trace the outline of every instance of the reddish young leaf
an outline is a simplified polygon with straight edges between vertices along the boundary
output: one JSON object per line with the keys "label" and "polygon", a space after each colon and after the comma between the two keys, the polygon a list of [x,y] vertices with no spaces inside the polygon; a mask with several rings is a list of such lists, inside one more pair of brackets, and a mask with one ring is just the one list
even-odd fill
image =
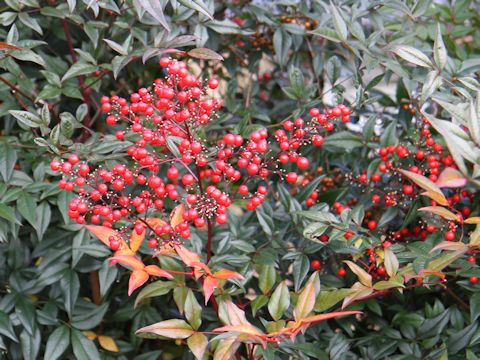
{"label": "reddish young leaf", "polygon": [[145,266],[144,271],[145,271],[150,275],[152,276],[163,277],[170,279],[173,279],[173,276],[171,274],[157,266],[158,265],[147,265],[149,266]]}
{"label": "reddish young leaf", "polygon": [[144,327],[136,331],[136,334],[148,333],[152,333],[161,336],[176,339],[183,339],[187,338],[195,333],[191,326],[183,320],[179,319],[170,319]]}
{"label": "reddish young leaf", "polygon": [[446,167],[440,174],[436,182],[437,187],[441,187],[456,188],[465,186],[467,184],[467,180],[461,172],[451,167]]}
{"label": "reddish young leaf", "polygon": [[143,270],[145,266],[141,260],[134,256],[130,256],[118,255],[120,256],[115,256],[108,259],[111,261],[113,261],[127,267],[131,268],[135,270]]}
{"label": "reddish young leaf", "polygon": [[140,270],[134,270],[130,276],[129,280],[128,295],[130,296],[133,292],[136,289],[141,286],[148,280],[149,276],[146,271]]}
{"label": "reddish young leaf", "polygon": [[196,262],[197,263],[201,262],[200,261],[200,256],[195,253],[187,249],[182,245],[175,245],[174,247],[177,253],[186,266],[192,266],[191,264]]}
{"label": "reddish young leaf", "polygon": [[3,42],[0,42],[0,50],[6,49],[13,50],[20,50],[20,48],[16,46]]}
{"label": "reddish young leaf", "polygon": [[163,226],[167,224],[166,222],[161,219],[157,218],[148,218],[144,221],[151,227],[154,228],[157,226]]}
{"label": "reddish young leaf", "polygon": [[221,269],[213,274],[213,278],[214,277],[218,279],[238,279],[243,280],[244,278],[242,275],[236,272],[226,269]]}
{"label": "reddish young leaf", "polygon": [[213,293],[215,288],[217,288],[218,284],[218,280],[211,276],[206,276],[204,280],[203,287],[205,299],[205,304],[207,304],[209,299]]}

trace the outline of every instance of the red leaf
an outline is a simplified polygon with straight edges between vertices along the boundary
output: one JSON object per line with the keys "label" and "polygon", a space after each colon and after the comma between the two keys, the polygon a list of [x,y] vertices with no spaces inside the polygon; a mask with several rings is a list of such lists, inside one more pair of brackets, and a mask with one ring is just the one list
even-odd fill
{"label": "red leaf", "polygon": [[242,275],[236,272],[226,269],[221,269],[213,274],[214,277],[218,279],[239,279],[243,280],[244,278]]}
{"label": "red leaf", "polygon": [[134,290],[141,286],[148,280],[149,276],[146,271],[140,270],[136,270],[135,272],[134,270],[130,276],[129,282],[128,295],[130,296]]}
{"label": "red leaf", "polygon": [[0,50],[6,49],[15,50],[20,50],[20,48],[16,46],[3,42],[0,42]]}
{"label": "red leaf", "polygon": [[207,304],[209,299],[213,293],[215,288],[217,288],[218,284],[218,280],[211,276],[206,276],[204,280],[203,287],[205,299],[205,304]]}
{"label": "red leaf", "polygon": [[120,255],[118,256],[114,256],[108,259],[111,261],[115,261],[115,262],[135,270],[142,270],[146,267],[145,266],[141,260],[134,256]]}
{"label": "red leaf", "polygon": [[147,265],[149,266],[145,266],[144,270],[150,275],[152,276],[163,277],[170,279],[173,279],[173,276],[171,274],[157,266],[158,265]]}

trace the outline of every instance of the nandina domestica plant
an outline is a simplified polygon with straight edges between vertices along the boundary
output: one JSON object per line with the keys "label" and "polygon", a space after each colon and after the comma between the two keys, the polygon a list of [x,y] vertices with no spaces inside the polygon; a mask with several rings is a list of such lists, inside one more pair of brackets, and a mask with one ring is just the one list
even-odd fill
{"label": "nandina domestica plant", "polygon": [[[212,256],[212,238],[215,225],[224,225],[228,223],[227,209],[239,199],[245,202],[247,211],[253,211],[264,202],[272,177],[294,184],[298,181],[297,171],[287,171],[281,167],[292,163],[302,170],[308,169],[310,161],[299,153],[307,145],[319,146],[323,144],[323,134],[334,130],[334,120],[349,122],[350,110],[343,104],[328,110],[324,114],[314,107],[309,113],[311,120],[306,122],[301,118],[283,123],[284,130],[276,130],[272,142],[266,129],[255,130],[246,140],[241,135],[228,133],[220,137],[205,138],[201,135],[202,127],[212,121],[221,104],[208,96],[207,91],[218,87],[218,80],[211,79],[205,84],[188,71],[186,63],[169,58],[162,58],[159,63],[169,75],[164,79],[156,79],[151,89],[143,88],[130,95],[130,102],[118,96],[101,97],[102,111],[108,114],[105,121],[109,125],[125,124],[125,129],[115,131],[118,141],[131,140],[134,144],[127,149],[132,162],[105,167],[92,168],[75,154],[69,155],[66,161],[53,160],[50,165],[51,169],[63,173],[64,177],[59,183],[59,188],[79,194],[69,202],[68,216],[86,228],[115,252],[109,260],[111,264],[120,264],[131,269],[128,296],[151,278],[165,278],[173,281],[175,275],[192,278],[203,290],[205,306],[210,300],[224,325],[207,332],[199,331],[202,309],[189,285],[184,310],[188,323],[181,319],[166,320],[140,329],[137,334],[149,336],[153,334],[166,338],[187,339],[187,344],[198,359],[202,359],[208,344],[205,334],[229,333],[216,345],[215,358],[230,358],[241,343],[245,343],[249,358],[259,358],[254,346],[291,340],[314,323],[340,316],[358,314],[358,311],[343,311],[312,315],[316,296],[320,289],[318,274],[314,273],[299,295],[293,313],[293,320],[288,323],[280,319],[291,303],[286,282],[279,284],[269,303],[269,311],[276,324],[264,333],[249,322],[238,305],[228,299],[227,293],[236,293],[245,279],[240,273],[224,268],[212,271],[208,265]],[[191,237],[191,226],[208,233],[204,254],[198,254],[186,248],[182,242]],[[188,270],[176,270],[151,263],[157,260],[178,258]],[[138,252],[145,239],[152,252],[143,259]],[[226,280],[237,280],[234,288],[227,288]],[[217,289],[219,300],[213,296]],[[145,292],[140,292],[139,297],[145,297]]]}
{"label": "nandina domestica plant", "polygon": [[[138,293],[136,303],[167,292],[178,286],[182,291],[175,300],[183,318],[167,319],[137,330],[140,336],[184,340],[198,359],[202,359],[208,348],[208,335],[224,334],[213,338],[212,352],[217,360],[245,354],[250,359],[259,359],[269,345],[293,340],[315,323],[344,315],[361,314],[357,311],[338,311],[315,315],[314,311],[326,310],[343,299],[343,309],[354,303],[390,294],[392,290],[445,283],[443,269],[464,254],[478,249],[478,238],[474,236],[468,246],[462,242],[442,243],[432,248],[430,252],[441,250],[454,251],[441,256],[417,272],[409,262],[402,267],[391,247],[393,243],[401,243],[402,239],[419,236],[423,239],[438,228],[429,224],[424,231],[418,226],[383,235],[372,215],[380,202],[398,211],[423,194],[432,199],[431,205],[420,209],[450,220],[444,239],[453,241],[459,223],[464,234],[464,224],[476,224],[478,218],[463,219],[461,215],[469,216],[468,206],[456,211],[457,194],[448,200],[439,187],[460,188],[466,185],[466,179],[455,167],[447,151],[430,136],[428,119],[424,119],[419,139],[404,145],[383,147],[378,150],[379,159],[371,162],[370,167],[351,179],[352,183],[371,185],[372,209],[366,214],[349,208],[357,203],[355,198],[347,199],[346,206],[336,201],[332,207],[342,218],[337,218],[323,208],[297,212],[299,217],[315,221],[306,226],[304,236],[325,245],[341,236],[365,251],[366,263],[357,255],[344,262],[359,279],[352,287],[333,291],[320,291],[318,272],[314,272],[302,289],[296,284],[296,293],[290,294],[288,279],[281,279],[270,299],[266,295],[278,280],[268,274],[259,274],[259,284],[264,294],[256,297],[252,303],[257,309],[267,304],[271,322],[262,321],[265,331],[259,329],[260,323],[248,320],[243,309],[249,304],[239,297],[252,275],[212,265],[212,240],[217,228],[228,225],[230,211],[233,218],[241,203],[249,211],[254,211],[262,205],[275,182],[285,182],[295,188],[299,182],[306,207],[314,207],[318,196],[319,180],[297,173],[310,169],[310,160],[302,154],[312,147],[321,147],[334,129],[350,120],[350,109],[342,104],[322,112],[316,108],[309,109],[308,119],[287,120],[270,136],[266,128],[255,129],[248,137],[221,131],[207,133],[202,129],[214,120],[222,105],[207,93],[220,85],[216,79],[202,81],[189,72],[186,62],[163,57],[159,64],[167,73],[166,79],[156,79],[151,87],[145,87],[132,94],[129,101],[116,95],[102,97],[101,101],[107,124],[116,127],[116,141],[132,143],[127,150],[129,158],[122,162],[93,167],[73,153],[64,160],[53,160],[50,167],[64,175],[58,187],[78,194],[69,203],[68,215],[98,238],[115,253],[108,259],[111,265],[119,264],[131,270],[127,295],[151,280],[149,285]],[[194,294],[202,289],[204,306],[211,304],[222,326],[201,328],[204,309]],[[194,252],[185,244],[202,233],[207,234],[204,245]],[[321,269],[321,262],[317,258],[310,263],[313,270]],[[346,270],[340,266],[336,273],[341,278],[346,275]],[[289,311],[292,296],[294,302],[293,311]],[[417,188],[426,191],[419,195]],[[475,276],[469,282],[475,285]],[[466,189],[462,194],[471,195]]]}

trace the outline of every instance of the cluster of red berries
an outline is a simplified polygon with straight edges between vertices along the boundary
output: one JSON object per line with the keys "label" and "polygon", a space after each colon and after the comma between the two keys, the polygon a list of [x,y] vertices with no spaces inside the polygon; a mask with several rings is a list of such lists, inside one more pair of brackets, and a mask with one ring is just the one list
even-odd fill
{"label": "cluster of red berries", "polygon": [[[120,141],[130,140],[133,144],[126,150],[131,162],[109,167],[94,167],[73,154],[66,160],[55,160],[51,162],[51,169],[62,173],[64,177],[59,183],[60,188],[78,193],[69,205],[69,216],[80,224],[88,223],[117,228],[126,242],[133,232],[143,234],[147,229],[150,233],[149,247],[155,248],[162,242],[190,237],[190,225],[201,228],[215,221],[219,226],[228,222],[227,210],[237,196],[247,201],[246,210],[254,210],[264,202],[269,175],[277,175],[293,184],[298,181],[298,173],[281,170],[279,166],[292,162],[301,170],[309,168],[309,159],[300,155],[299,150],[302,145],[312,144],[318,147],[324,143],[320,131],[333,131],[333,120],[337,118],[344,122],[350,121],[350,109],[343,105],[339,105],[322,113],[317,109],[310,109],[311,120],[307,123],[301,119],[283,122],[283,129],[274,133],[280,150],[271,146],[267,129],[260,129],[251,133],[247,139],[237,134],[226,133],[212,146],[199,134],[199,128],[210,122],[221,105],[219,101],[209,98],[207,91],[219,87],[219,82],[215,79],[201,81],[189,71],[185,62],[163,57],[159,63],[166,73],[166,79],[156,79],[151,87],[141,88],[127,99],[115,95],[101,97],[101,108],[107,114],[105,123],[115,127],[115,136]],[[158,217],[169,223],[165,207],[172,208],[174,203],[186,205],[180,222],[174,226],[164,225],[150,226],[144,219]],[[111,249],[118,249],[122,239],[111,238],[110,243]]]}

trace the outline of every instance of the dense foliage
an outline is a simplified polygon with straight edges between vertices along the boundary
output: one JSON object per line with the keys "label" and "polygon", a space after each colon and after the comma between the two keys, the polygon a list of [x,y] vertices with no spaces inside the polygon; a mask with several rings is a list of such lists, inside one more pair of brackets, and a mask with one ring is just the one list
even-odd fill
{"label": "dense foliage", "polygon": [[63,1],[1,0],[0,83],[2,93],[0,111],[4,125],[0,140],[0,281],[0,346],[6,359],[77,358],[170,359],[174,358],[257,359],[292,358],[337,359],[477,359],[480,351],[480,270],[477,259],[480,243],[478,196],[480,160],[479,5],[472,1],[294,1],[211,1],[203,0]]}

